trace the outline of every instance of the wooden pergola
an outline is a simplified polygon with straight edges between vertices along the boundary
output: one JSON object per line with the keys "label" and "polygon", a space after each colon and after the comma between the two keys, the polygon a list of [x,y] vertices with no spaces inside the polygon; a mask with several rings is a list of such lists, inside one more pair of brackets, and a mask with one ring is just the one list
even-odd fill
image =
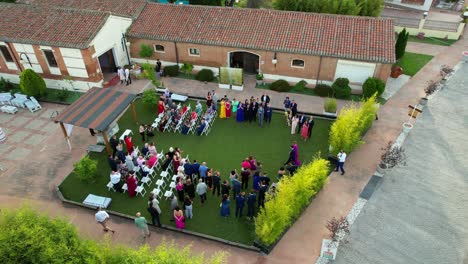
{"label": "wooden pergola", "polygon": [[114,90],[110,88],[104,88],[92,87],[88,92],[62,111],[54,120],[57,124],[59,122],[66,139],[70,142],[69,136],[65,128],[64,124],[68,124],[85,128],[93,129],[102,133],[103,138],[106,145],[107,152],[112,155],[112,150],[106,132],[110,124],[130,105],[132,109],[133,117],[136,124],[138,122],[134,105],[134,100],[137,95]]}

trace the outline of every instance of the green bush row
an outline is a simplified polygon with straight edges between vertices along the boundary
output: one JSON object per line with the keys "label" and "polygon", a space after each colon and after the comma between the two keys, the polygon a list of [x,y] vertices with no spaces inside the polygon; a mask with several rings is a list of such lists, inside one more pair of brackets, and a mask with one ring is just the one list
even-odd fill
{"label": "green bush row", "polygon": [[367,100],[362,102],[360,106],[356,104],[352,104],[348,107],[342,108],[338,117],[331,127],[330,132],[329,142],[332,148],[331,154],[336,155],[342,148],[347,154],[351,152],[363,143],[362,138],[363,134],[372,126],[373,120],[374,122],[378,110],[378,106],[376,103],[376,94]]}
{"label": "green bush row", "polygon": [[[164,242],[152,250],[147,245],[139,248],[120,246],[112,246],[109,241],[99,242],[84,239],[79,236],[75,227],[67,219],[51,219],[27,207],[14,210],[4,209],[0,211],[0,263],[73,263],[79,264],[86,263],[107,263],[111,264],[130,263],[176,263],[199,264],[205,263],[218,264],[225,262],[225,255],[221,252],[215,253],[212,258],[207,258],[202,255],[193,255],[189,247],[181,249],[172,243]],[[96,229],[100,228],[96,224]]]}
{"label": "green bush row", "polygon": [[310,200],[323,186],[327,179],[329,162],[321,158],[317,158],[310,163],[301,167],[293,177],[284,176],[278,184],[277,190],[275,196],[267,196],[267,201],[265,204],[265,208],[261,210],[255,220],[255,233],[260,242],[266,245],[271,245],[280,238],[281,234],[288,228],[301,213],[305,207],[309,204]]}

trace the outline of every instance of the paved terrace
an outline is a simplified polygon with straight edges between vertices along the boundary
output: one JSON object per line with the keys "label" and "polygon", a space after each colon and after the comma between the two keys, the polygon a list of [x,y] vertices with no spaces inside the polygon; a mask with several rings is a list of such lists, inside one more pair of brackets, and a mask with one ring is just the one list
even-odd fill
{"label": "paved terrace", "polygon": [[[290,263],[303,262],[312,263],[318,257],[322,238],[326,236],[327,232],[324,226],[327,220],[334,216],[346,215],[377,166],[382,146],[388,141],[395,139],[401,130],[401,125],[406,118],[407,105],[415,103],[424,94],[423,90],[429,80],[437,78],[440,66],[444,64],[454,66],[460,59],[462,50],[468,50],[465,31],[464,39],[451,46],[443,53],[439,54],[415,76],[391,99],[380,110],[380,118],[366,135],[364,139],[367,143],[350,155],[346,164],[347,172],[343,177],[332,173],[328,183],[306,210],[302,217],[296,222],[270,255],[264,256],[251,252],[230,247],[217,243],[172,232],[157,230],[147,242],[154,247],[163,239],[174,240],[181,246],[192,244],[195,252],[204,252],[208,255],[217,250],[223,250],[230,253],[229,263]],[[0,122],[8,135],[7,142],[0,144],[0,163],[7,169],[0,173],[3,182],[0,188],[0,204],[7,207],[15,207],[24,202],[29,203],[33,207],[53,215],[66,217],[79,228],[81,234],[92,239],[100,240],[105,236],[94,220],[94,212],[87,209],[62,204],[57,198],[54,189],[73,169],[72,164],[84,156],[86,146],[95,142],[86,129],[75,128],[71,138],[74,149],[69,152],[59,127],[47,120],[49,111],[60,110],[64,107],[52,104],[44,104],[44,109],[34,114],[27,113],[23,110],[14,117],[0,115]],[[131,221],[113,217],[111,224],[118,232],[110,238],[113,242],[135,246],[140,244],[138,234]],[[315,109],[322,110],[321,98],[306,96],[294,95],[300,110]],[[207,87],[202,91],[196,86],[185,86],[184,91],[194,95],[204,95],[212,88]],[[254,91],[259,97],[263,90],[247,90],[243,93],[235,94],[237,98],[249,98]],[[275,107],[279,107],[284,95],[279,95],[274,92],[269,92]],[[21,138],[17,138],[16,134],[23,131],[28,133]],[[173,87],[169,79],[166,84],[173,90],[182,88]],[[31,140],[34,135],[45,136],[39,140]],[[15,153],[15,147],[23,147],[22,153]],[[41,124],[31,126],[37,119]],[[141,88],[147,83],[142,81]],[[118,87],[129,90],[133,88]],[[217,93],[222,96],[222,92]]]}

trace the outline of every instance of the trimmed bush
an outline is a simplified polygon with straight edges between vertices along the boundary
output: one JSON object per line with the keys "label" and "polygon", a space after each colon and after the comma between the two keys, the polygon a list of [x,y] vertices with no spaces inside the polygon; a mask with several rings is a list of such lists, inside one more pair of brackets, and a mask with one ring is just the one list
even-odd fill
{"label": "trimmed bush", "polygon": [[142,99],[143,103],[152,106],[156,106],[156,105],[158,101],[158,97],[156,93],[153,89],[148,89],[150,90],[145,90],[143,93]]}
{"label": "trimmed bush", "polygon": [[30,69],[26,69],[21,73],[20,78],[20,88],[23,94],[30,96],[38,97],[42,97],[45,93],[46,89],[46,85],[44,80],[43,80],[41,76],[40,76],[32,70]]}
{"label": "trimmed bush", "polygon": [[324,104],[324,111],[330,113],[336,113],[337,107],[337,103],[336,99],[332,98],[326,98]]}
{"label": "trimmed bush", "polygon": [[278,80],[270,84],[270,90],[273,90],[279,92],[289,92],[292,88],[287,81],[283,80]]}
{"label": "trimmed bush", "polygon": [[304,80],[302,80],[295,84],[295,87],[294,85],[293,90],[298,92],[302,92],[306,89],[307,85],[307,82]]}
{"label": "trimmed bush", "polygon": [[179,73],[179,66],[177,65],[170,65],[172,66],[168,66],[164,67],[164,74],[168,76],[173,77],[177,76]]}
{"label": "trimmed bush", "polygon": [[70,91],[64,88],[60,89],[62,90],[57,90],[56,93],[57,98],[61,101],[65,101],[70,95]]}
{"label": "trimmed bush", "polygon": [[98,162],[96,160],[92,159],[87,155],[73,165],[75,169],[74,172],[81,181],[88,183],[94,181],[97,176],[97,164]]}
{"label": "trimmed bush", "polygon": [[214,80],[214,74],[212,70],[208,69],[202,69],[197,73],[195,77],[196,79],[197,80],[205,82],[210,82]]}
{"label": "trimmed bush", "polygon": [[279,239],[281,235],[299,216],[305,207],[309,204],[310,200],[323,186],[326,182],[329,171],[328,167],[329,163],[326,159],[315,158],[311,163],[304,165],[295,173],[293,177],[287,176],[283,177],[279,183],[274,197],[267,194],[267,200],[265,204],[265,208],[260,210],[255,220],[255,232],[257,237],[263,244],[270,245]]}
{"label": "trimmed bush", "polygon": [[204,263],[213,264],[220,264],[225,263],[226,259],[224,252],[216,252],[210,259],[202,255],[193,255],[189,247],[181,248],[173,243],[163,242],[152,250],[148,245],[137,248],[119,245],[114,247],[107,239],[100,243],[79,237],[76,227],[71,224],[69,220],[56,218],[52,219],[27,207],[23,207],[15,210],[1,209],[0,214],[0,256],[1,263],[68,263],[72,264],[93,263],[171,263],[200,264]]}
{"label": "trimmed bush", "polygon": [[384,92],[385,88],[385,83],[381,80],[377,78],[371,77],[369,77],[364,83],[362,88],[363,90],[363,97],[367,99],[368,98],[369,98],[375,94],[377,94],[377,98],[378,97]]}
{"label": "trimmed bush", "polygon": [[334,95],[334,93],[332,87],[326,84],[319,84],[315,86],[314,90],[317,95],[323,97],[333,97]]}
{"label": "trimmed bush", "polygon": [[361,139],[365,132],[371,127],[376,115],[378,108],[376,104],[376,97],[375,95],[362,103],[360,108],[356,103],[342,109],[336,121],[332,126],[330,130],[329,144],[333,147],[331,152],[335,155],[342,149],[347,153],[351,152],[363,143],[364,143]]}
{"label": "trimmed bush", "polygon": [[346,78],[339,78],[335,80],[336,81],[332,84],[332,88],[335,96],[337,98],[345,99],[350,97],[351,93],[351,88],[349,85],[349,80]]}
{"label": "trimmed bush", "polygon": [[187,75],[191,74],[193,70],[194,67],[193,64],[187,63],[183,63],[182,68],[181,66],[180,71]]}
{"label": "trimmed bush", "polygon": [[5,92],[10,92],[14,87],[14,86],[10,81],[6,80],[2,77],[0,79],[0,91]]}

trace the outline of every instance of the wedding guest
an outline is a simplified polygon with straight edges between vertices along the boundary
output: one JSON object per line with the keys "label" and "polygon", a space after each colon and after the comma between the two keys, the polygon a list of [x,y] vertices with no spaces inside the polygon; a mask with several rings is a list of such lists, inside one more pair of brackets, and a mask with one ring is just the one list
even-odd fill
{"label": "wedding guest", "polygon": [[297,115],[293,115],[293,117],[291,123],[291,133],[292,135],[296,134],[296,130],[299,120],[298,116]]}
{"label": "wedding guest", "polygon": [[228,101],[230,100],[225,100],[226,116],[226,118],[230,118],[231,116],[232,106],[230,102]]}
{"label": "wedding guest", "polygon": [[213,184],[213,173],[211,168],[210,167],[207,171],[206,176],[207,176],[206,178],[206,182],[209,190],[212,190]]}
{"label": "wedding guest", "polygon": [[241,192],[240,194],[236,196],[236,208],[235,217],[242,217],[242,211],[245,205],[245,192]]}
{"label": "wedding guest", "polygon": [[232,113],[235,117],[236,116],[239,103],[239,101],[238,101],[234,98],[232,101]]}
{"label": "wedding guest", "polygon": [[149,144],[147,143],[146,142],[141,150],[141,154],[142,152],[143,157],[147,157],[146,156],[149,151]]}
{"label": "wedding guest", "polygon": [[139,134],[141,135],[143,143],[145,140],[145,135],[146,129],[144,124],[141,124],[139,127]]}
{"label": "wedding guest", "polygon": [[257,196],[253,189],[248,196],[247,199],[247,216],[249,219],[254,216],[255,206]]}
{"label": "wedding guest", "polygon": [[173,211],[173,216],[175,220],[176,227],[180,229],[184,229],[185,227],[185,220],[183,212],[179,207],[180,206],[176,206]]}
{"label": "wedding guest", "polygon": [[245,105],[241,103],[238,103],[238,108],[236,110],[236,121],[239,122],[244,122],[244,109]]}
{"label": "wedding guest", "polygon": [[230,202],[229,197],[228,195],[224,195],[221,202],[220,207],[220,213],[222,217],[228,217],[230,214]]}
{"label": "wedding guest", "polygon": [[184,199],[184,203],[183,203],[185,211],[185,215],[188,219],[192,219],[193,217],[193,202],[188,195]]}
{"label": "wedding guest", "polygon": [[286,172],[284,167],[280,167],[280,170],[279,168],[277,179],[278,177],[278,181],[281,180],[282,176],[283,178]]}
{"label": "wedding guest", "polygon": [[147,209],[150,214],[152,218],[152,224],[156,226],[160,227],[162,226],[160,220],[161,208],[160,210],[159,203],[155,197],[154,193],[152,192],[151,191],[149,198],[148,204],[148,208]]}
{"label": "wedding guest", "polygon": [[137,181],[133,173],[130,173],[126,181],[128,190],[128,196],[131,197],[135,197],[136,193],[137,183]]}
{"label": "wedding guest", "polygon": [[196,187],[196,191],[198,195],[199,195],[201,199],[201,203],[203,204],[206,200],[207,198],[206,194],[207,190],[207,185],[201,180],[203,179],[199,179],[199,182]]}
{"label": "wedding guest", "polygon": [[209,91],[206,98],[206,103],[207,107],[211,107],[212,103],[213,103],[213,99],[211,94]]}
{"label": "wedding guest", "polygon": [[132,153],[134,148],[133,149],[133,145],[132,138],[129,136],[124,136],[124,141],[126,145],[127,149],[128,154],[129,153]]}
{"label": "wedding guest", "polygon": [[184,190],[191,199],[194,199],[195,195],[195,187],[191,180],[192,179],[187,179],[185,184],[184,185]]}
{"label": "wedding guest", "polygon": [[312,132],[312,130],[315,124],[315,122],[313,118],[313,116],[311,116],[308,122],[308,139],[310,139]]}
{"label": "wedding guest", "polygon": [[183,179],[179,178],[179,179],[176,185],[176,190],[178,195],[178,199],[181,201],[183,201],[185,196],[184,192],[184,188]]}
{"label": "wedding guest", "polygon": [[231,188],[228,182],[229,181],[224,180],[222,185],[221,188],[221,194],[222,196],[226,195],[230,195],[229,194]]}
{"label": "wedding guest", "polygon": [[107,157],[108,163],[112,171],[117,171],[117,164],[115,160],[112,155],[108,155],[108,159]]}
{"label": "wedding guest", "polygon": [[246,189],[248,188],[248,184],[250,175],[250,171],[244,168],[242,168],[241,171],[241,185],[242,189]]}
{"label": "wedding guest", "polygon": [[272,113],[272,109],[267,103],[264,110],[265,112],[265,122],[269,124],[271,123]]}
{"label": "wedding guest", "polygon": [[221,185],[220,180],[221,182],[220,172],[218,171],[216,171],[213,176],[213,189],[212,194],[215,195],[216,190],[217,192],[217,196],[220,196],[220,191]]}
{"label": "wedding guest", "polygon": [[113,185],[113,187],[116,191],[121,192],[122,192],[121,174],[115,170],[112,170],[110,176],[110,181]]}

